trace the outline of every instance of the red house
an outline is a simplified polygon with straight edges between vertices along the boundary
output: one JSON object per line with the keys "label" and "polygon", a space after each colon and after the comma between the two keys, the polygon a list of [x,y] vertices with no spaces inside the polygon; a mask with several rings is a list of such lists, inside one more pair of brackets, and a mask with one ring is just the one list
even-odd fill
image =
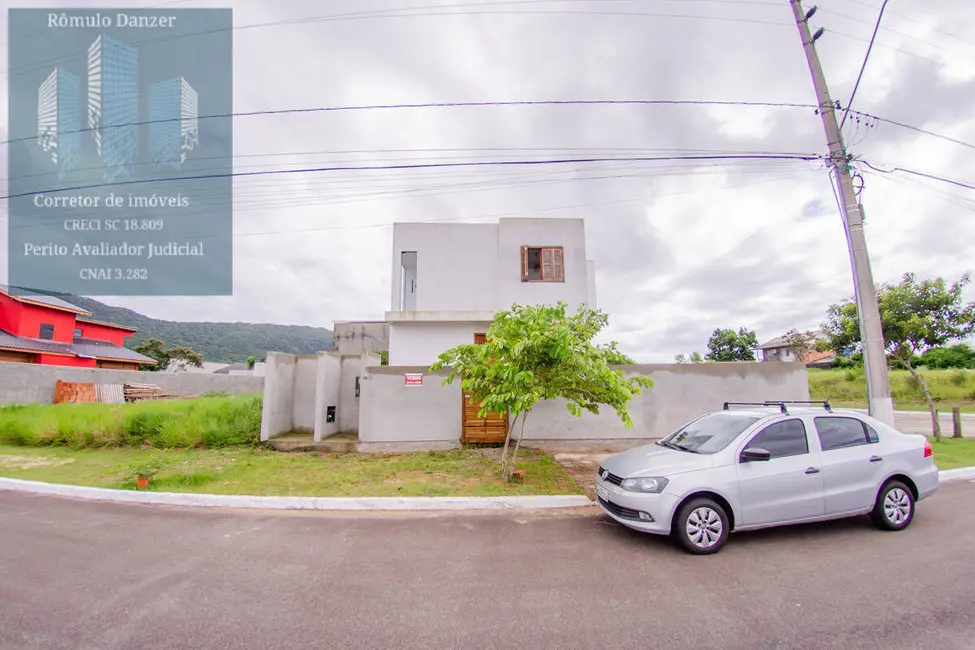
{"label": "red house", "polygon": [[13,295],[6,286],[0,285],[0,362],[13,362],[82,367],[138,370],[139,364],[155,364],[154,360],[124,347],[125,338],[135,333],[138,329],[92,319],[90,312],[55,297]]}

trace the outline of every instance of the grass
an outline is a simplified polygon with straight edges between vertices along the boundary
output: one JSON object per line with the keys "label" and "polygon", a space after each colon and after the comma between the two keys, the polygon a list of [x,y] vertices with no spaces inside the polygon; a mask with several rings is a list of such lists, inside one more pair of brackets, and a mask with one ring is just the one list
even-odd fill
{"label": "grass", "polygon": [[128,448],[114,449],[75,449],[64,447],[34,448],[0,445],[0,477],[109,488],[135,489],[134,469],[148,463],[158,463],[163,467],[153,476],[149,489],[154,491],[283,496],[478,496],[572,494],[581,493],[571,476],[550,455],[528,449],[519,454],[518,468],[526,470],[524,478],[507,484],[500,478],[499,449],[479,449],[421,453],[373,455],[302,453],[281,453],[258,448],[160,450]]}
{"label": "grass", "polygon": [[942,438],[941,442],[929,437],[932,443],[935,460],[940,470],[945,470],[966,467],[975,466],[975,439],[962,439]]}
{"label": "grass", "polygon": [[207,447],[218,448],[259,442],[262,396],[249,395],[232,397],[217,396],[178,400],[145,401],[118,405],[94,403],[90,404],[18,405],[0,408],[0,444],[32,447],[53,446],[66,446],[78,449],[91,448],[141,446],[168,449]]}
{"label": "grass", "polygon": [[[841,370],[837,369],[826,370],[810,369],[808,373],[811,399],[827,400],[839,407],[866,408],[866,384],[862,369]],[[948,411],[957,406],[962,412],[975,413],[975,370],[924,370],[920,371],[940,410]],[[890,370],[891,391],[896,410],[928,411],[928,405],[917,381],[905,370]]]}

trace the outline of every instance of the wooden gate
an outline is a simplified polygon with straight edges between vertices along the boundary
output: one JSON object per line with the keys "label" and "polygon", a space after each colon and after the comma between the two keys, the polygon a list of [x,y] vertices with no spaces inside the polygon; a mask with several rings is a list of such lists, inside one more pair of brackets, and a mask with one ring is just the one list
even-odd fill
{"label": "wooden gate", "polygon": [[[509,422],[507,414],[489,413],[483,418],[479,417],[480,402],[475,403],[471,398],[471,392],[463,391],[462,396],[462,428],[461,443],[503,443],[507,435]],[[486,334],[475,334],[475,344],[484,344],[486,340]]]}
{"label": "wooden gate", "polygon": [[65,382],[60,380],[56,382],[54,394],[53,403],[57,404],[62,403],[92,403],[98,401],[96,390],[96,384],[92,383],[79,383]]}

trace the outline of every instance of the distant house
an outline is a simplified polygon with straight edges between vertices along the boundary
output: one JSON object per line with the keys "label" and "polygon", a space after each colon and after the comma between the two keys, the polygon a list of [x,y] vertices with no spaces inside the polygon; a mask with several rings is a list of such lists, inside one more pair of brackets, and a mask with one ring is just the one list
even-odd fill
{"label": "distant house", "polygon": [[[761,344],[757,349],[761,351],[761,361],[766,362],[770,361],[789,362],[802,362],[811,367],[823,366],[828,367],[835,361],[835,354],[832,350],[824,351],[817,350],[814,343],[810,345],[802,352],[801,357],[797,356],[791,345],[787,336],[783,335]],[[822,339],[825,335],[820,331],[813,331],[804,333],[814,341]]]}
{"label": "distant house", "polygon": [[14,295],[6,286],[0,285],[0,362],[14,362],[64,366],[137,370],[140,364],[156,364],[154,360],[124,347],[125,339],[139,330],[134,328],[93,319],[90,312],[55,297],[39,295],[35,296]]}
{"label": "distant house", "polygon": [[256,376],[264,376],[264,369],[266,364],[263,362],[256,362],[253,369],[248,368],[247,362],[239,362],[237,363],[229,364],[212,371],[212,374],[241,375]]}

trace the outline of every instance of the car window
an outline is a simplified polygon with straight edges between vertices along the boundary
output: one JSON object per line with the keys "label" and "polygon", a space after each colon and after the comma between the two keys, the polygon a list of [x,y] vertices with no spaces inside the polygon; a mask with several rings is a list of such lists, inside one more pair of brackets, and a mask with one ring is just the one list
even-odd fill
{"label": "car window", "polygon": [[687,424],[677,431],[661,441],[665,445],[677,446],[687,450],[704,454],[712,454],[722,450],[750,426],[760,418],[737,414],[722,412],[706,415]]}
{"label": "car window", "polygon": [[808,453],[808,441],[805,427],[802,421],[798,419],[791,419],[774,423],[765,428],[749,442],[745,448],[757,448],[764,449],[770,452],[772,459]]}
{"label": "car window", "polygon": [[[870,439],[864,423],[858,419],[843,417],[815,417],[814,421],[823,451],[845,448],[862,445],[875,441]],[[876,431],[871,431],[876,437]]]}

